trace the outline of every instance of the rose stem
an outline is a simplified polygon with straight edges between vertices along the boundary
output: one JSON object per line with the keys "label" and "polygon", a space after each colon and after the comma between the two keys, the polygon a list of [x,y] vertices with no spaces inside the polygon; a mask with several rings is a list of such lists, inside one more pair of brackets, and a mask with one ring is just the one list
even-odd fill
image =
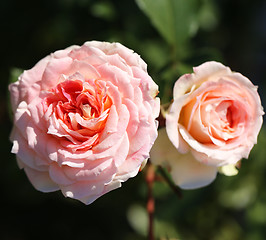
{"label": "rose stem", "polygon": [[182,195],[181,189],[172,182],[172,181],[166,173],[164,169],[162,169],[164,168],[160,166],[159,165],[158,170],[162,176],[166,181],[169,186],[177,195],[180,200],[183,196]]}
{"label": "rose stem", "polygon": [[153,225],[154,221],[154,217],[155,203],[152,190],[154,181],[155,179],[155,173],[153,165],[148,162],[147,166],[146,179],[148,190],[147,209],[149,219],[148,232],[148,240],[154,240]]}

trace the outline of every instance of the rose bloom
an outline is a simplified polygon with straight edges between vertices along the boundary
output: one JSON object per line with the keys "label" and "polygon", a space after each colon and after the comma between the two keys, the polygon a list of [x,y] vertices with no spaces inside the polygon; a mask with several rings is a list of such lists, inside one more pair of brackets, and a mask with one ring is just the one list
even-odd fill
{"label": "rose bloom", "polygon": [[32,69],[23,72],[18,81],[9,86],[14,117],[14,126],[10,137],[13,142],[12,153],[15,153],[19,167],[24,169],[29,179],[35,188],[43,192],[55,191],[60,189],[66,197],[74,198],[88,204],[104,194],[121,186],[121,183],[136,175],[149,157],[149,152],[157,136],[157,123],[155,119],[159,113],[160,103],[157,97],[158,88],[147,72],[147,67],[144,61],[134,52],[118,43],[112,43],[92,41],[80,46],[72,46],[64,50],[57,51],[38,62]]}
{"label": "rose bloom", "polygon": [[151,159],[153,163],[165,166],[169,168],[175,183],[184,189],[191,189],[206,186],[215,179],[218,169],[228,175],[232,175],[236,173],[235,165],[243,158],[248,158],[250,152],[253,146],[257,141],[258,134],[262,125],[262,119],[263,111],[257,89],[248,79],[239,73],[234,72],[220,63],[214,62],[207,62],[193,69],[195,73],[182,75],[175,84],[173,92],[174,98],[172,103],[166,113],[166,129],[159,129],[159,136],[154,145],[151,155]]}

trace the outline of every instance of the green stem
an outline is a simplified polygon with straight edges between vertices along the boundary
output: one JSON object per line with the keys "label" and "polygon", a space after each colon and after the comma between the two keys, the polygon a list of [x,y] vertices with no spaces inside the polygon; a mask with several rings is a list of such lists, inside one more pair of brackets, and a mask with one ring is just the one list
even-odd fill
{"label": "green stem", "polygon": [[159,172],[165,180],[169,186],[177,195],[180,200],[183,197],[181,189],[172,182],[172,181],[166,173],[163,167],[159,166],[158,169]]}

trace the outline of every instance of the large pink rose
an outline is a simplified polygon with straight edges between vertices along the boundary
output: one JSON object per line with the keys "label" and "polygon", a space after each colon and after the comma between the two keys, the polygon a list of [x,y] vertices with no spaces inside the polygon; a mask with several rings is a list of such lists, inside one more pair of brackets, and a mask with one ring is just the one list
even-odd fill
{"label": "large pink rose", "polygon": [[9,86],[14,114],[14,126],[11,136],[13,143],[12,152],[16,154],[18,165],[24,169],[29,179],[36,189],[45,192],[55,191],[60,189],[65,196],[77,199],[88,205],[103,194],[121,186],[121,183],[136,175],[149,157],[149,152],[157,136],[157,124],[155,120],[159,112],[159,100],[156,96],[158,91],[157,86],[147,73],[146,65],[139,55],[118,43],[112,43],[92,41],[81,46],[72,46],[64,50],[57,51],[41,60],[31,69],[25,72],[20,76],[18,81]]}
{"label": "large pink rose", "polygon": [[218,168],[226,166],[234,166],[237,162],[243,158],[248,158],[250,152],[257,139],[258,134],[262,125],[262,117],[263,113],[260,98],[257,92],[257,88],[245,77],[239,73],[233,72],[228,67],[216,62],[207,62],[193,69],[195,73],[183,75],[175,84],[173,92],[174,96],[173,102],[168,110],[166,114],[166,131],[163,129],[159,131],[159,136],[153,148],[151,156],[154,163],[169,166],[174,180],[176,184],[183,188],[195,188],[205,186],[215,179]]}

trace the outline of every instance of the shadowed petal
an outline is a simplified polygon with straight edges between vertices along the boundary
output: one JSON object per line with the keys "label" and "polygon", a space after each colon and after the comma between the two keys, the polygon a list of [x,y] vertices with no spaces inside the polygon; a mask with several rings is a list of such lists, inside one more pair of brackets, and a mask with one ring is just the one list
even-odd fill
{"label": "shadowed petal", "polygon": [[217,171],[216,167],[206,165],[201,163],[195,159],[191,153],[184,154],[180,154],[177,150],[172,144],[169,140],[165,129],[160,129],[158,137],[153,146],[151,152],[151,160],[154,164],[159,165],[165,166],[170,168],[170,172],[174,182],[179,186],[184,189],[192,189],[202,187],[207,185],[211,183],[216,177]]}

